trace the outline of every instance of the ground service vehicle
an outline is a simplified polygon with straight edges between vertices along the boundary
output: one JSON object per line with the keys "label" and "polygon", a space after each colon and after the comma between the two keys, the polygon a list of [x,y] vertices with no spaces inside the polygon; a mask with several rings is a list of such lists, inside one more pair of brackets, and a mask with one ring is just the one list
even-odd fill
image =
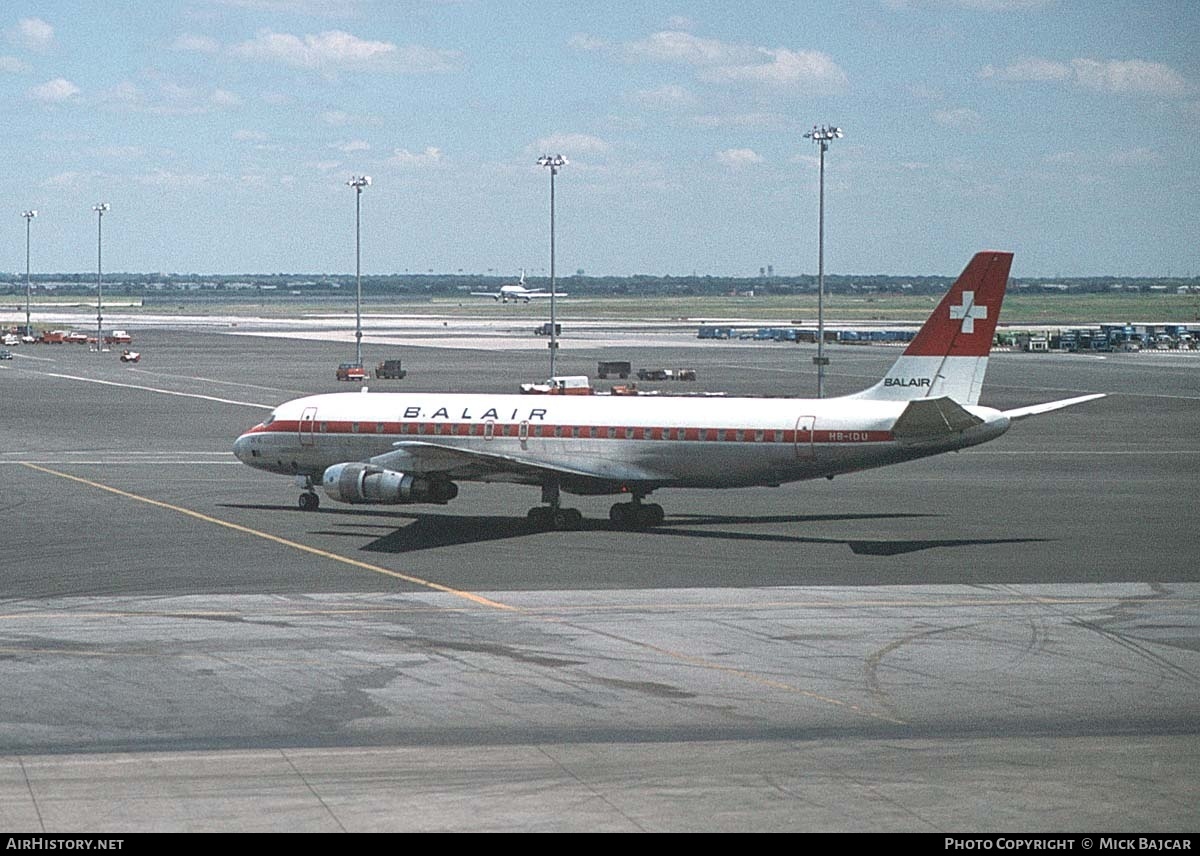
{"label": "ground service vehicle", "polygon": [[630,361],[600,361],[598,364],[597,374],[600,379],[605,379],[610,375],[616,375],[623,380],[628,377],[632,370]]}
{"label": "ground service vehicle", "polygon": [[405,378],[407,373],[401,366],[402,361],[398,359],[386,360],[378,364],[375,370],[375,375],[376,379],[393,379],[397,380]]}
{"label": "ground service vehicle", "polygon": [[587,376],[582,374],[581,376],[557,376],[549,378],[545,383],[539,384],[526,383],[521,385],[521,393],[526,394],[574,395],[593,395],[594,391]]}
{"label": "ground service vehicle", "polygon": [[665,380],[696,381],[696,373],[694,369],[639,369],[637,373],[638,379],[644,381],[661,381]]}
{"label": "ground service vehicle", "polygon": [[361,364],[351,363],[344,363],[338,366],[336,373],[336,377],[338,381],[346,381],[361,382],[366,380],[366,372]]}

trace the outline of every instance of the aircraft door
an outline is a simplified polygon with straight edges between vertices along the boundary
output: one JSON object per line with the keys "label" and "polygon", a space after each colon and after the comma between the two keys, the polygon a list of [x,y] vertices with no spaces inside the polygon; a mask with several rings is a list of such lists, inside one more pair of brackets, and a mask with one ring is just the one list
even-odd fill
{"label": "aircraft door", "polygon": [[301,446],[313,446],[315,438],[315,430],[317,407],[308,407],[303,410],[299,424],[299,441]]}
{"label": "aircraft door", "polygon": [[806,461],[812,461],[815,456],[813,443],[815,420],[814,416],[802,416],[797,419],[795,430],[795,452],[797,460]]}

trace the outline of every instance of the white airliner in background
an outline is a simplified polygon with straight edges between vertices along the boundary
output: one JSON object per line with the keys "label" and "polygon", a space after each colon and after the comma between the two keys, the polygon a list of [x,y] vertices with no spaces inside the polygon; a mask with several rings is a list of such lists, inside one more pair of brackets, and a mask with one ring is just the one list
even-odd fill
{"label": "white airliner in background", "polygon": [[249,466],[294,477],[304,486],[299,508],[313,511],[320,503],[313,484],[321,484],[329,498],[348,503],[446,503],[458,494],[457,481],[508,482],[541,486],[543,504],[529,510],[534,525],[570,530],[582,522],[580,511],[560,506],[561,491],[582,495],[627,494],[631,500],[612,505],[609,519],[619,528],[653,527],[665,519],[662,506],[642,500],[660,488],[729,488],[765,486],[848,473],[969,447],[999,437],[1014,420],[1102,397],[1089,395],[1003,411],[977,405],[1013,254],[985,250],[976,255],[884,378],[868,389],[851,395],[826,399],[620,396],[548,396],[436,393],[342,393],[308,396],[279,405],[269,418],[237,439],[234,454]]}
{"label": "white airliner in background", "polygon": [[[502,286],[497,292],[471,292],[471,296],[482,297],[490,297],[499,302],[507,303],[511,300],[515,301],[522,300],[528,304],[532,298],[547,298],[551,296],[549,292],[541,290],[530,290],[525,287],[525,272],[522,268],[520,279],[518,284]],[[555,297],[567,297],[564,292],[556,292]]]}

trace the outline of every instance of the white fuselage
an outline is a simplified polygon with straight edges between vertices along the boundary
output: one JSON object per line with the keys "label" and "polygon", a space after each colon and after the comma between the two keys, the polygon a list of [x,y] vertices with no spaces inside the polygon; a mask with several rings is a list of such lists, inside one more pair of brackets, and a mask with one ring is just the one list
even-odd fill
{"label": "white fuselage", "polygon": [[[587,396],[419,393],[337,393],[305,397],[280,405],[268,420],[237,439],[234,452],[246,464],[273,472],[320,478],[325,469],[339,463],[369,460],[415,442],[517,459],[531,465],[584,470],[608,481],[562,479],[563,490],[579,493],[602,493],[662,487],[738,487],[768,485],[851,472],[975,445],[997,437],[1008,429],[1009,419],[994,409],[975,406],[965,408],[983,423],[958,433],[919,443],[896,441],[891,429],[908,402],[845,398],[819,399],[637,396]],[[451,479],[537,483],[543,480],[535,472],[488,472],[465,466],[460,472],[441,470]],[[412,472],[421,473],[419,460]]]}

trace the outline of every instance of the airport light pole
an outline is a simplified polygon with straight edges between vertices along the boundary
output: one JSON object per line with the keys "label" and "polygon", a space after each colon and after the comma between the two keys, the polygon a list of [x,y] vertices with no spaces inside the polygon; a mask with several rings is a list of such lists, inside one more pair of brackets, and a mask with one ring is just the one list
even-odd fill
{"label": "airport light pole", "polygon": [[372,179],[368,176],[352,176],[352,179],[346,182],[347,186],[354,187],[356,195],[356,333],[356,365],[362,367],[362,355],[361,340],[362,336],[361,323],[361,258],[360,223],[361,195],[364,187],[370,186]]}
{"label": "airport light pole", "polygon": [[550,302],[551,316],[550,325],[550,376],[554,377],[556,373],[556,353],[558,348],[555,299],[556,295],[555,252],[555,177],[559,169],[569,163],[560,153],[552,156],[544,155],[537,160],[537,165],[549,168],[550,178],[550,281],[551,285]]}
{"label": "airport light pole", "polygon": [[97,223],[98,227],[97,236],[97,335],[96,352],[101,353],[103,344],[102,323],[102,218],[105,212],[110,209],[110,205],[104,201],[93,206],[93,210],[97,212]]}
{"label": "airport light pole", "polygon": [[31,209],[22,212],[22,216],[26,219],[27,223],[26,259],[27,263],[26,268],[26,322],[24,334],[27,336],[32,336],[31,321],[31,286],[30,263],[30,228],[32,219],[38,215],[36,210]]}
{"label": "airport light pole", "polygon": [[844,136],[841,129],[833,126],[814,126],[812,130],[805,133],[804,137],[812,140],[818,145],[820,154],[819,181],[819,229],[818,316],[818,354],[813,359],[817,367],[818,377],[818,398],[824,398],[824,382],[825,368],[830,360],[824,356],[824,321],[823,310],[824,288],[824,258],[823,247],[824,225],[824,156],[830,141]]}

